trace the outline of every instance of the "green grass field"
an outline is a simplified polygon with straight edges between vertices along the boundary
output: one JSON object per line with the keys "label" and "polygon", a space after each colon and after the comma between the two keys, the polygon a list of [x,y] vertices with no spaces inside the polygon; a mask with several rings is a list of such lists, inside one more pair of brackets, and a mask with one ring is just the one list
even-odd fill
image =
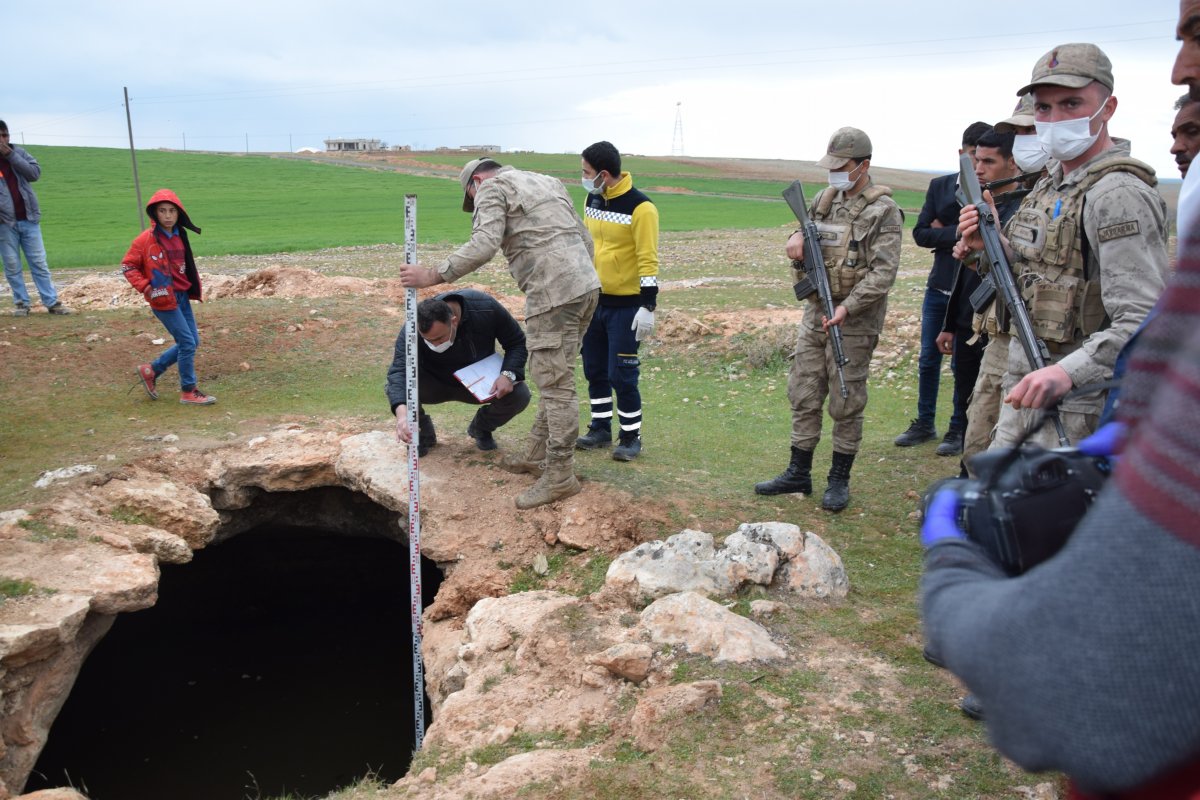
{"label": "green grass field", "polygon": [[[404,195],[418,194],[418,237],[423,244],[457,242],[470,236],[471,217],[461,211],[461,192],[456,180],[406,174],[366,163],[359,167],[263,156],[145,151],[137,153],[143,205],[158,187],[175,189],[195,223],[205,230],[195,247],[202,256],[306,251],[340,246],[396,243],[402,240]],[[43,213],[42,226],[51,268],[116,268],[140,224],[129,153],[120,149],[29,146],[43,168],[43,177],[36,185]],[[646,174],[645,187],[669,186],[684,192],[652,192],[664,231],[774,228],[795,221],[781,198],[782,182],[723,178],[706,167],[633,157],[628,163],[635,176]],[[561,177],[581,209],[584,191],[578,184],[579,162],[575,155],[503,154],[503,162]],[[921,205],[919,192],[898,191],[896,201],[907,210]],[[458,166],[463,155],[420,156],[430,162]],[[805,187],[810,197],[821,187],[812,183]],[[916,214],[908,213],[909,226]]]}

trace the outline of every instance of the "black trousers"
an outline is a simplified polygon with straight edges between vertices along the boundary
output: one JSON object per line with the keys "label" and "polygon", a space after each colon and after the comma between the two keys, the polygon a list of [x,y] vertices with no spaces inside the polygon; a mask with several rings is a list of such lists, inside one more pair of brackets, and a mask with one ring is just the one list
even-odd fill
{"label": "black trousers", "polygon": [[445,381],[422,370],[418,376],[420,415],[425,413],[424,406],[452,402],[461,402],[480,407],[476,415],[476,428],[488,432],[494,431],[511,420],[519,414],[529,405],[531,398],[530,390],[525,382],[516,383],[512,392],[505,396],[485,404],[480,404],[473,394],[457,380]]}

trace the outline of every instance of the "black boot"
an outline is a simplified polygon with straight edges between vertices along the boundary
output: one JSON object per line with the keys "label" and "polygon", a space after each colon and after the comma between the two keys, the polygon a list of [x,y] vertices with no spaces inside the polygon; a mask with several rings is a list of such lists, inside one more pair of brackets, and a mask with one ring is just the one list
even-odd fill
{"label": "black boot", "polygon": [[426,455],[437,443],[436,431],[431,417],[422,411],[419,411],[418,428],[419,436],[418,455],[422,457]]}
{"label": "black boot", "polygon": [[950,427],[941,442],[936,449],[936,454],[940,456],[952,456],[961,454],[963,451],[964,437],[964,431],[960,428]]}
{"label": "black boot", "polygon": [[618,446],[613,450],[612,457],[615,460],[628,462],[634,460],[640,454],[641,448],[641,444],[640,435],[636,432],[629,434],[622,432],[619,438]]}
{"label": "black boot", "polygon": [[589,427],[587,433],[583,436],[577,438],[575,445],[576,449],[586,449],[584,450],[609,448],[612,444],[612,437],[611,428],[599,426],[593,423]]}
{"label": "black boot", "polygon": [[804,450],[792,445],[790,463],[783,473],[773,479],[755,484],[755,493],[765,495],[772,495],[797,492],[807,495],[812,494],[811,469],[813,454],[813,450]]}
{"label": "black boot", "polygon": [[467,430],[467,435],[474,439],[477,448],[482,451],[489,451],[497,449],[497,444],[493,436],[493,431],[490,426],[482,407],[476,413]]}
{"label": "black boot", "polygon": [[834,512],[839,512],[848,506],[849,496],[849,481],[851,469],[855,458],[854,454],[839,453],[835,451],[832,458],[832,465],[828,477],[828,484],[822,499],[822,508]]}

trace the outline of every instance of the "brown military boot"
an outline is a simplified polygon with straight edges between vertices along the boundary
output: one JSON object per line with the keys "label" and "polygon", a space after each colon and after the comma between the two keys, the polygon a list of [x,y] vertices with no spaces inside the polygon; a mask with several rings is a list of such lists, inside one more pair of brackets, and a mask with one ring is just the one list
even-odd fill
{"label": "brown military boot", "polygon": [[507,454],[499,461],[499,466],[506,471],[516,474],[530,474],[538,477],[542,476],[545,468],[546,450],[546,439],[539,437],[535,439],[532,435],[528,440],[527,452],[524,456],[515,454]]}
{"label": "brown military boot", "polygon": [[548,461],[545,471],[535,484],[516,498],[515,503],[518,509],[528,509],[547,504],[577,494],[581,491],[581,487],[574,473],[573,460],[569,459]]}

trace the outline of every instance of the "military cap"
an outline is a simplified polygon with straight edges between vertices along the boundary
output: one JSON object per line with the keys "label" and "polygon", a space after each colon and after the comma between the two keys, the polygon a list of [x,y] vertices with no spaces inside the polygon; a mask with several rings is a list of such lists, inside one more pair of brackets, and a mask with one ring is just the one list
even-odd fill
{"label": "military cap", "polygon": [[826,169],[835,170],[843,166],[851,159],[864,159],[872,155],[872,147],[870,139],[864,131],[851,127],[843,127],[834,132],[829,141],[826,155],[817,162],[817,166]]}
{"label": "military cap", "polygon": [[1040,85],[1053,85],[1071,88],[1081,88],[1096,80],[1111,91],[1114,84],[1111,62],[1104,52],[1092,43],[1072,43],[1058,46],[1042,56],[1034,67],[1031,82],[1018,90],[1016,95],[1024,95]]}
{"label": "military cap", "polygon": [[995,133],[1013,133],[1017,127],[1027,127],[1035,125],[1034,102],[1033,93],[1023,94],[1014,110],[1012,116],[997,123],[994,127]]}
{"label": "military cap", "polygon": [[499,168],[500,164],[492,159],[485,157],[469,161],[463,168],[460,174],[460,183],[464,193],[463,210],[467,212],[472,212],[474,207],[474,203],[472,198],[467,193],[471,178],[479,168],[488,165]]}

